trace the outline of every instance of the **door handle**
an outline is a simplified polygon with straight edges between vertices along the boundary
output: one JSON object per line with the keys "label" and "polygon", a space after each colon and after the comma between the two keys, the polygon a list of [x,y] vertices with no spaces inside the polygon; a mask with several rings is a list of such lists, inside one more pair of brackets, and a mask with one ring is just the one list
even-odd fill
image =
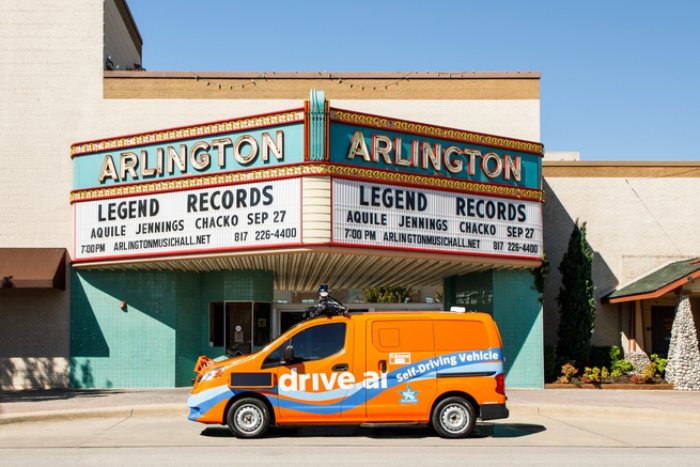
{"label": "door handle", "polygon": [[379,363],[381,373],[383,373],[383,374],[387,372],[387,365],[386,360],[380,360]]}
{"label": "door handle", "polygon": [[332,371],[347,371],[348,369],[349,368],[347,363],[339,363],[341,364],[337,364],[332,367]]}

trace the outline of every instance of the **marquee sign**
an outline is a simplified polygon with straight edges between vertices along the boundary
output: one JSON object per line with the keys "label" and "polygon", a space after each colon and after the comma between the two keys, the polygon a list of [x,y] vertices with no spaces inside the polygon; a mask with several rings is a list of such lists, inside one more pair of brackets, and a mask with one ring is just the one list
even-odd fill
{"label": "marquee sign", "polygon": [[297,244],[301,243],[300,200],[300,178],[286,179],[135,196],[88,201],[75,203],[76,234],[75,261],[113,259],[140,256],[153,256],[241,249]]}
{"label": "marquee sign", "polygon": [[180,128],[96,142],[79,143],[72,146],[74,169],[74,189],[80,189],[138,183],[146,183],[165,179],[267,167],[304,161],[304,113],[301,109],[281,113],[208,124],[186,128]]}
{"label": "marquee sign", "polygon": [[[74,182],[71,200],[75,209],[75,263],[258,249],[304,245],[302,218],[314,220],[308,231],[321,230],[322,237],[309,234],[309,245],[322,246],[334,245],[366,248],[407,250],[430,253],[444,253],[540,261],[543,255],[541,164],[543,149],[541,144],[331,108],[321,93],[311,93],[313,99],[300,108],[238,119],[75,144],[72,148]],[[317,177],[312,189],[301,193],[306,177]],[[330,220],[327,215],[329,188],[332,194]]]}
{"label": "marquee sign", "polygon": [[332,187],[333,199],[333,244],[371,248],[390,248],[475,255],[504,256],[539,260],[543,254],[542,210],[540,202],[405,187],[340,179],[334,179]]}

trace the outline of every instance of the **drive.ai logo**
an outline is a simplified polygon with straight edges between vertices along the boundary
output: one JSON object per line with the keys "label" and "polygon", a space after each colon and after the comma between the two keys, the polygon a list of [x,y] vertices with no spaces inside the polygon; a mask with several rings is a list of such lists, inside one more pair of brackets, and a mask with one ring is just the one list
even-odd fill
{"label": "drive.ai logo", "polygon": [[354,374],[347,372],[333,372],[329,374],[321,373],[298,374],[294,369],[288,374],[282,375],[279,379],[279,389],[284,392],[308,391],[316,391],[323,390],[330,391],[337,388],[348,390],[354,387],[358,389],[366,388],[369,389],[387,389],[387,378],[386,374],[379,375],[377,372],[370,371],[363,374],[364,380],[356,383]]}

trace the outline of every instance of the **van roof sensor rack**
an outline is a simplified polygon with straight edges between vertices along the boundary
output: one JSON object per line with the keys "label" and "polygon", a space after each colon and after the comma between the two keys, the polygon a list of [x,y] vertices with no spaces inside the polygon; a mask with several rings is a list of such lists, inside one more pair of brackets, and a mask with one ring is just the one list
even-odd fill
{"label": "van roof sensor rack", "polygon": [[306,319],[310,319],[321,316],[347,315],[347,307],[329,295],[328,284],[321,284],[319,291],[319,295],[318,304],[313,306],[307,307],[304,317]]}

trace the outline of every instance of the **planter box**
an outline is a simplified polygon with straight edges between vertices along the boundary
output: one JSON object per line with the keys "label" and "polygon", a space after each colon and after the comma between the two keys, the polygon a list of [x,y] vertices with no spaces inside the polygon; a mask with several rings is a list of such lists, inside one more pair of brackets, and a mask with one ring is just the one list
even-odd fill
{"label": "planter box", "polygon": [[627,390],[670,390],[674,389],[673,384],[614,384],[610,383],[596,384],[582,384],[578,385],[572,384],[556,384],[550,383],[545,385],[545,389],[614,389],[618,390],[622,389]]}

